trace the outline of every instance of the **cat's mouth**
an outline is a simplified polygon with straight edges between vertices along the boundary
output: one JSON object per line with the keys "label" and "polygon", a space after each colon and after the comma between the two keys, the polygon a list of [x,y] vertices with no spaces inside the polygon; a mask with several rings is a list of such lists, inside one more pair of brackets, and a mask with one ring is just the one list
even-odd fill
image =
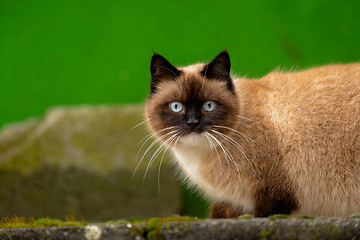
{"label": "cat's mouth", "polygon": [[193,131],[189,133],[182,136],[179,140],[180,143],[185,145],[194,146],[194,147],[200,144],[203,144],[207,142],[207,139],[204,132],[197,132]]}
{"label": "cat's mouth", "polygon": [[196,128],[192,129],[188,129],[186,132],[186,135],[196,135],[204,133],[204,129],[200,128]]}

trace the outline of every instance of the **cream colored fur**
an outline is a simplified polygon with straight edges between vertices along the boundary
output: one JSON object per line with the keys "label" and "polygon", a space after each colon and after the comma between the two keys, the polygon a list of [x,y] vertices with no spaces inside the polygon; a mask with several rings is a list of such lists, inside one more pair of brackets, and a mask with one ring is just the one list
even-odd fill
{"label": "cream colored fur", "polygon": [[[261,114],[275,132],[280,153],[283,157],[283,165],[294,185],[300,204],[300,209],[294,214],[329,216],[346,216],[360,212],[360,76],[360,63],[344,65],[332,65],[310,69],[305,71],[294,73],[272,73],[259,80],[252,81],[240,80],[238,86],[243,89],[249,89],[255,96],[247,96],[250,105],[254,108],[259,108],[257,114]],[[256,98],[262,98],[264,102],[261,106],[256,107]],[[248,112],[247,118],[253,118],[254,110]]]}
{"label": "cream colored fur", "polygon": [[[235,88],[238,104],[238,112],[232,113],[235,117],[230,124],[235,131],[223,129],[217,136],[217,141],[203,133],[196,135],[181,137],[175,145],[170,144],[178,163],[192,182],[200,188],[213,200],[226,202],[249,213],[254,211],[254,193],[268,184],[293,190],[299,206],[293,215],[346,216],[360,212],[360,63],[340,65],[331,65],[313,68],[303,71],[286,73],[274,72],[259,79],[248,79],[242,78],[234,79]],[[159,87],[159,95],[148,101],[147,114],[149,120],[156,112],[156,101],[160,101],[173,92],[181,96],[181,82],[186,82],[188,78],[203,80],[198,71],[203,65],[194,65],[181,69],[185,73],[179,81],[179,86],[173,83],[165,83]],[[149,121],[150,128],[154,131],[160,129],[161,122]],[[222,84],[213,83],[222,95]]]}

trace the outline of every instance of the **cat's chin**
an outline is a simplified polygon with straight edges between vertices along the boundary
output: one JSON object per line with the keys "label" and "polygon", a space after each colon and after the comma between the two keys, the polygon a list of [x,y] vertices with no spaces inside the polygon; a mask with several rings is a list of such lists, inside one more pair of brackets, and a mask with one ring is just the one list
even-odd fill
{"label": "cat's chin", "polygon": [[178,145],[182,147],[204,147],[205,145],[209,145],[209,142],[206,137],[205,133],[198,133],[192,132],[188,134],[187,134],[179,139],[179,143]]}

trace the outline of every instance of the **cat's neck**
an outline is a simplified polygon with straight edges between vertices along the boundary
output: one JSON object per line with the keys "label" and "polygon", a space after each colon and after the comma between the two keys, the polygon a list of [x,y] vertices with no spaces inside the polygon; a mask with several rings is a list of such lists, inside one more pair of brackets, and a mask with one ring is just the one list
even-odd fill
{"label": "cat's neck", "polygon": [[212,151],[212,147],[206,139],[205,135],[201,134],[199,135],[191,134],[182,138],[172,149],[179,165],[184,171],[187,174],[183,175],[187,178],[191,179],[190,185],[194,183],[198,185],[206,191],[213,191],[212,187],[209,186],[204,180],[200,173],[203,167],[205,166],[204,163],[210,156]]}
{"label": "cat's neck", "polygon": [[186,171],[190,169],[201,162],[202,160],[210,155],[212,150],[212,146],[209,142],[205,134],[197,134],[193,133],[186,136],[182,137],[176,145],[172,148],[179,162],[180,166],[186,170]]}

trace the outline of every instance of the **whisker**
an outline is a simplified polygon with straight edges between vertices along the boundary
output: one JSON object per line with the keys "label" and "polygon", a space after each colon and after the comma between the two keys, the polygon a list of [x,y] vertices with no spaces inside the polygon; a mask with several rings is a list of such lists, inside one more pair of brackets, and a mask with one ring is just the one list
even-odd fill
{"label": "whisker", "polygon": [[255,121],[253,120],[248,118],[241,115],[234,115],[237,117],[250,121]]}
{"label": "whisker", "polygon": [[[146,176],[151,166],[155,160],[161,152],[162,151],[167,147],[168,143],[169,143],[176,138],[176,134],[172,136],[160,145],[156,151],[155,151],[150,160],[147,166],[145,173],[144,173],[142,186],[143,186]],[[173,132],[170,133],[174,134]]]}
{"label": "whisker", "polygon": [[142,161],[144,157],[147,153],[149,150],[150,149],[157,143],[161,140],[159,139],[155,139],[154,141],[148,148],[145,152],[135,168],[133,173],[132,178],[133,179],[138,168],[142,162]]}
{"label": "whisker", "polygon": [[246,152],[246,150],[237,142],[232,138],[229,136],[218,131],[211,129],[211,131],[215,133],[220,135],[226,139],[228,139],[232,144],[236,144],[234,146],[242,148],[238,150],[242,150],[240,151],[244,152],[242,151]]}
{"label": "whisker", "polygon": [[[160,181],[161,168],[164,157],[170,147],[170,145],[167,145],[168,146],[166,146],[160,161],[158,171],[158,189],[159,195],[161,194]],[[180,136],[176,136],[175,141],[174,145],[175,144],[176,146],[176,142],[179,140]],[[173,142],[169,143],[171,144]],[[177,134],[180,135],[182,134]]]}
{"label": "whisker", "polygon": [[212,136],[214,135],[209,134],[210,137],[215,140],[222,150],[224,152],[226,161],[227,161],[228,166],[229,165],[228,158],[226,157],[228,157],[227,153],[222,145],[218,139],[215,138],[217,137]]}
{"label": "whisker", "polygon": [[163,66],[158,66],[164,69],[170,71],[168,72],[172,73],[175,78],[177,78],[177,75],[172,71],[170,69]]}
{"label": "whisker", "polygon": [[249,142],[250,141],[254,142],[253,141],[253,140],[245,134],[233,128],[225,126],[216,125],[212,126],[216,128],[221,128],[225,129],[230,130],[238,134],[243,137],[243,138]]}
{"label": "whisker", "polygon": [[219,153],[216,146],[215,145],[215,144],[212,139],[208,136],[211,133],[205,132],[205,135],[207,139],[211,145],[213,149],[211,149],[211,158],[213,155],[213,150],[214,148],[217,155],[217,157],[220,167],[220,175],[222,176],[223,173],[222,168],[222,164],[220,158]]}
{"label": "whisker", "polygon": [[[240,173],[238,166],[238,165],[235,161],[235,160],[231,154],[224,145],[223,147],[219,140],[214,136],[210,134],[213,138],[218,144],[222,150],[225,156],[225,159],[229,158],[229,159],[234,165],[238,174],[239,181],[241,182],[241,178]],[[228,161],[227,159],[228,165],[229,166],[230,166]]]}
{"label": "whisker", "polygon": [[166,146],[166,145],[174,139],[174,136],[171,136],[171,137],[161,144],[153,154],[150,160],[146,169],[145,174],[146,175],[152,164],[161,152]]}
{"label": "whisker", "polygon": [[185,133],[180,133],[177,138],[174,144],[174,146],[176,146],[179,140],[183,135]]}
{"label": "whisker", "polygon": [[[167,127],[169,128],[165,128],[157,131],[152,132],[148,134],[144,137],[141,140],[138,144],[137,147],[138,148],[140,144],[144,141],[146,142],[150,135],[150,139],[151,137],[155,137],[155,135],[162,133],[162,132],[176,128],[177,127]],[[141,151],[141,146],[140,149]]]}
{"label": "whisker", "polygon": [[137,124],[129,130],[128,130],[127,134],[134,130],[136,128],[149,121],[153,119],[151,118],[146,120],[145,120]]}
{"label": "whisker", "polygon": [[[156,131],[152,133],[150,133],[143,138],[139,143],[137,147],[142,143],[141,147],[139,149],[137,154],[136,159],[138,159],[139,155],[141,151],[141,150],[146,143],[147,142],[153,137],[156,135],[154,134],[159,134],[165,131],[170,130],[175,128],[177,127],[169,127],[167,128],[166,128]],[[146,139],[145,141],[143,140]]]}
{"label": "whisker", "polygon": [[[165,139],[166,138],[170,135],[174,134],[175,132],[176,134],[176,130],[174,130],[172,131],[167,133],[156,139],[147,149],[143,155],[140,161],[142,161],[142,160],[151,148],[158,142]],[[162,142],[161,146],[163,144]]]}
{"label": "whisker", "polygon": [[[169,135],[170,135],[176,132],[176,130],[174,130],[170,132],[165,134],[160,137],[155,139],[153,143],[151,144],[150,145],[142,156],[135,169],[133,173],[132,177],[133,179],[138,168],[142,162],[144,158],[152,147],[160,141],[165,138]],[[149,138],[144,142],[139,151],[138,154],[139,155],[140,150],[141,150],[144,145],[151,137]],[[170,129],[165,129],[168,130]],[[138,156],[136,157],[138,158]]]}
{"label": "whisker", "polygon": [[[262,175],[260,170],[258,169],[256,164],[247,156],[247,153],[245,149],[237,142],[232,138],[222,133],[215,130],[210,130],[213,132],[222,136],[223,138],[228,139],[228,140],[234,147],[240,151],[245,158],[248,163],[250,166],[252,170],[255,175],[255,176],[260,175],[260,176]],[[234,150],[233,152],[235,153]],[[237,156],[239,157],[238,154]]]}
{"label": "whisker", "polygon": [[139,143],[138,146],[144,141],[144,139],[148,137],[149,136],[156,136],[154,135],[159,134],[165,131],[170,130],[175,128],[177,127],[171,126],[173,127],[169,127],[165,128],[152,132],[148,134],[144,137],[142,139]]}
{"label": "whisker", "polygon": [[[138,148],[139,148],[136,158],[134,159],[138,159],[140,153],[142,148],[143,148],[143,147],[150,139],[154,137],[153,133],[151,133],[147,135],[138,143],[137,149]],[[140,149],[139,147],[140,143],[141,144]]]}
{"label": "whisker", "polygon": [[164,151],[159,164],[158,173],[158,190],[160,196],[161,193],[160,183],[161,167],[162,163],[165,155],[169,147],[167,146],[165,150],[166,151]]}
{"label": "whisker", "polygon": [[211,140],[207,135],[206,133],[205,136],[206,137],[208,141],[211,146],[211,147],[210,151],[211,149],[210,154],[210,159],[212,159],[213,155],[213,149],[215,149],[215,145],[214,147],[213,142],[211,142]]}

